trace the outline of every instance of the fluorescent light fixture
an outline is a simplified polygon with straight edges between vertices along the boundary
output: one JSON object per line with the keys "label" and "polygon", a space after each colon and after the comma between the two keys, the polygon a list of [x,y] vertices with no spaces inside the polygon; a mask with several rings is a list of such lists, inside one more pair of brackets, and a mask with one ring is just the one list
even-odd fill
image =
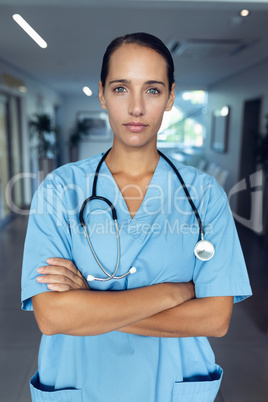
{"label": "fluorescent light fixture", "polygon": [[220,115],[223,116],[227,116],[229,113],[229,107],[228,106],[224,106],[224,108],[223,106],[220,112]]}
{"label": "fluorescent light fixture", "polygon": [[230,108],[228,106],[224,106],[220,109],[216,109],[214,112],[215,117],[216,116],[220,116],[224,117],[228,116],[229,112],[230,112]]}
{"label": "fluorescent light fixture", "polygon": [[18,14],[14,14],[12,17],[29,36],[42,48],[46,48],[47,46],[47,44],[35,30]]}
{"label": "fluorescent light fixture", "polygon": [[87,96],[91,96],[92,94],[92,92],[89,87],[85,86],[84,88],[83,86],[83,91]]}
{"label": "fluorescent light fixture", "polygon": [[241,10],[240,14],[242,17],[246,17],[250,14],[249,10],[245,9]]}
{"label": "fluorescent light fixture", "polygon": [[23,93],[26,93],[27,92],[27,88],[23,85],[20,85],[18,88],[19,91]]}

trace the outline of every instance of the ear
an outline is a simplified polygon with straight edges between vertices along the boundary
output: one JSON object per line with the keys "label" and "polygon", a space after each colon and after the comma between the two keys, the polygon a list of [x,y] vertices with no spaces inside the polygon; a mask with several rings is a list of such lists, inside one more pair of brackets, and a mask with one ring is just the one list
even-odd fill
{"label": "ear", "polygon": [[102,108],[106,110],[107,108],[105,99],[104,94],[104,89],[102,85],[102,83],[103,82],[99,81],[99,98],[101,105]]}
{"label": "ear", "polygon": [[174,103],[175,97],[175,83],[173,83],[171,89],[169,96],[169,97],[165,111],[170,111],[172,108]]}

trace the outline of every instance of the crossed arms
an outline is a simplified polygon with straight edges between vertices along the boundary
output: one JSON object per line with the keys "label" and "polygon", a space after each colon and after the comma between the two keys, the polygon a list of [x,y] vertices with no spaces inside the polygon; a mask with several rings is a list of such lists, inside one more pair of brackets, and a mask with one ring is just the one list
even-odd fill
{"label": "crossed arms", "polygon": [[161,337],[223,336],[227,333],[231,316],[233,303],[233,297],[229,296],[219,297],[195,298],[194,286],[192,282],[184,283],[163,283],[135,289],[120,291],[97,291],[91,290],[80,272],[71,261],[59,258],[54,258],[48,261],[50,265],[37,269],[41,276],[37,279],[42,283],[47,283],[52,292],[47,292],[36,295],[32,299],[35,317],[41,332],[47,335],[62,334],[81,336],[87,336],[103,334],[114,330],[139,335]]}

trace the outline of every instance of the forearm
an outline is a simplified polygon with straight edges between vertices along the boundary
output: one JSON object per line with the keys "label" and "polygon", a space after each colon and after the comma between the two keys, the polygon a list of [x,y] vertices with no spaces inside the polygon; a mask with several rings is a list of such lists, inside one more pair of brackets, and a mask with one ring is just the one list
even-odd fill
{"label": "forearm", "polygon": [[125,327],[119,329],[119,331],[138,335],[158,337],[184,337],[207,336],[224,336],[227,332],[231,315],[233,303],[233,297],[212,297],[208,298],[196,299],[190,300],[180,305],[147,318]]}
{"label": "forearm", "polygon": [[137,289],[122,291],[106,291],[76,290],[64,292],[46,292],[33,297],[33,305],[36,318],[41,331],[47,335],[51,335],[59,333],[78,336],[96,335],[112,331],[126,326],[142,320],[163,311],[171,308],[193,297],[194,295],[188,284],[165,283]]}

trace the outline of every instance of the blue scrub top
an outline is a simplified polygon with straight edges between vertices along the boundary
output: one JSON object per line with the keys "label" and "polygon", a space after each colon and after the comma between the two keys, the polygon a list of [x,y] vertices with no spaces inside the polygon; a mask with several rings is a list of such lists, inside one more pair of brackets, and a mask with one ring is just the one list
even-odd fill
{"label": "blue scrub top", "polygon": [[[236,230],[226,195],[215,179],[191,167],[173,161],[183,178],[202,219],[206,239],[212,241],[215,247],[215,255],[210,261],[202,262],[194,257],[194,247],[199,238],[199,228],[195,216],[176,175],[161,156],[144,199],[135,217],[131,218],[125,202],[105,162],[102,164],[97,185],[97,194],[107,198],[116,206],[120,235],[121,259],[117,275],[122,275],[133,265],[138,271],[124,279],[90,283],[91,289],[110,290],[120,290],[141,287],[164,282],[181,282],[194,281],[197,298],[217,296],[233,296],[236,303],[252,294],[244,260]],[[147,337],[113,331],[104,335],[82,337],[65,335],[42,336],[39,354],[38,371],[31,381],[32,401],[113,402],[213,402],[221,382],[222,370],[215,362],[214,354],[206,337],[168,338]],[[46,265],[48,257],[59,257],[72,260],[85,277],[90,274],[99,277],[103,275],[92,254],[79,222],[79,211],[84,200],[92,194],[92,182],[97,165],[102,155],[98,154],[91,158],[62,166],[50,174],[39,187],[33,198],[25,244],[22,275],[22,309],[32,310],[31,296],[48,291],[47,285],[37,282],[37,268]],[[112,273],[116,264],[117,250],[114,226],[107,205],[98,201],[93,201],[85,208],[84,217],[95,250],[103,265]]]}

